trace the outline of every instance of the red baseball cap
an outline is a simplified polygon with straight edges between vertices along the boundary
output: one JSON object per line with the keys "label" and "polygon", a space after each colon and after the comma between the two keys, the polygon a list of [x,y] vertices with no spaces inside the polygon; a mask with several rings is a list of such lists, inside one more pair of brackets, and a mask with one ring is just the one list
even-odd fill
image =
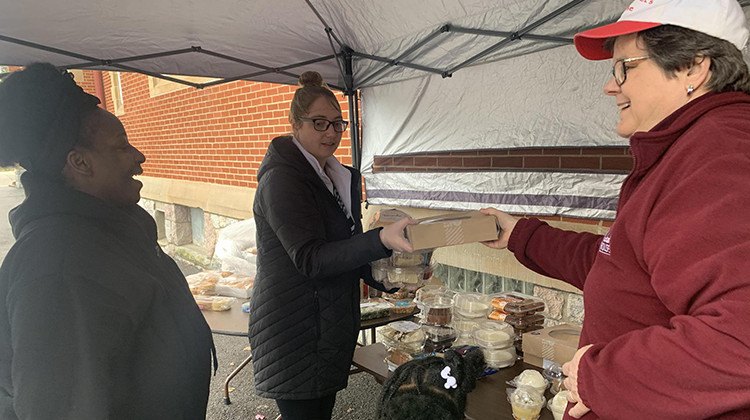
{"label": "red baseball cap", "polygon": [[750,36],[743,11],[737,0],[675,0],[634,0],[616,22],[579,33],[574,36],[574,43],[579,53],[585,58],[592,60],[610,59],[613,54],[604,48],[605,41],[609,38],[638,32],[667,24],[679,26],[707,34],[731,42],[740,50],[744,48]]}

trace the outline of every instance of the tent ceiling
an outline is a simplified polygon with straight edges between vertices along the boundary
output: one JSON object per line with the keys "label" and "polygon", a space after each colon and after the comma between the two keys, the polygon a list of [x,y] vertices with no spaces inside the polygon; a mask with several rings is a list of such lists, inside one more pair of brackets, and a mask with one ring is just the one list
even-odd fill
{"label": "tent ceiling", "polygon": [[132,71],[150,74],[170,74],[239,79],[294,84],[301,71],[317,70],[336,87],[345,89],[344,68],[333,56],[345,46],[353,51],[354,83],[359,88],[423,76],[425,71],[447,75],[465,67],[568,44],[576,31],[614,18],[629,0],[460,0],[447,2],[439,0],[386,0],[370,2],[352,2],[345,0],[276,0],[272,2],[240,0],[190,1],[142,0],[73,0],[66,2],[51,0],[6,2],[0,14],[0,64],[23,65],[37,61],[47,61],[64,67]]}

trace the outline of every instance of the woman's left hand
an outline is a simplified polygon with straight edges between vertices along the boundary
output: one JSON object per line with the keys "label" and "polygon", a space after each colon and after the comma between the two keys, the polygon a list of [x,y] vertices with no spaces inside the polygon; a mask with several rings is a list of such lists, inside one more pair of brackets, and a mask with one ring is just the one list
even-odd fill
{"label": "woman's left hand", "polygon": [[591,410],[582,401],[578,392],[578,373],[580,360],[586,352],[592,345],[587,345],[578,350],[571,361],[563,364],[563,374],[567,376],[564,382],[565,387],[569,391],[568,396],[568,401],[575,404],[568,412],[569,415],[574,418],[580,418]]}

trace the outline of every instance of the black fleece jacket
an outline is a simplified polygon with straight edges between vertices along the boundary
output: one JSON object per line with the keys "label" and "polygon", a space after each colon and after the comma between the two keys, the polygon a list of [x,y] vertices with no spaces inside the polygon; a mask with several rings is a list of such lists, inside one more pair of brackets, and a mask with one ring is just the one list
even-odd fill
{"label": "black fleece jacket", "polygon": [[96,198],[55,183],[37,179],[27,172],[23,178],[27,199],[10,214],[16,242],[0,267],[0,419],[205,419],[213,344],[211,333],[196,304],[178,267],[156,244],[156,224],[145,210],[136,205],[125,208],[114,207]]}

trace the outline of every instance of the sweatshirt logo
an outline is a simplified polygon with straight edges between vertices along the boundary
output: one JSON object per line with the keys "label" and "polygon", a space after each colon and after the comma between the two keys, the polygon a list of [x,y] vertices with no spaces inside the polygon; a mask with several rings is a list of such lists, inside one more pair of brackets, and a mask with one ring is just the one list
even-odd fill
{"label": "sweatshirt logo", "polygon": [[611,248],[610,250],[611,245],[610,243],[611,239],[610,236],[611,228],[603,238],[600,244],[599,248],[599,252],[606,255],[610,256],[611,254]]}

